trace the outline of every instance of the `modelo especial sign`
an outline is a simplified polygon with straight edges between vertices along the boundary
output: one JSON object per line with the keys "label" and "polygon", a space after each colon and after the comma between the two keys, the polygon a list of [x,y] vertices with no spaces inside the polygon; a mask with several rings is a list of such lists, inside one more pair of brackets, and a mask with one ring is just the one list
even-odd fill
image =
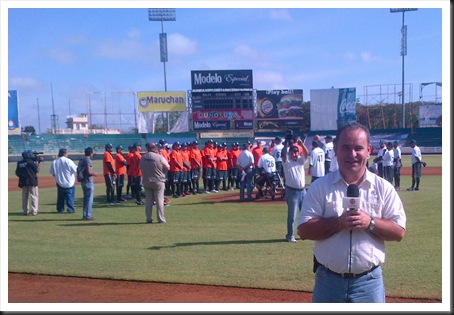
{"label": "modelo especial sign", "polygon": [[252,70],[209,70],[205,71],[191,71],[191,82],[193,90],[202,89],[252,89],[253,85]]}

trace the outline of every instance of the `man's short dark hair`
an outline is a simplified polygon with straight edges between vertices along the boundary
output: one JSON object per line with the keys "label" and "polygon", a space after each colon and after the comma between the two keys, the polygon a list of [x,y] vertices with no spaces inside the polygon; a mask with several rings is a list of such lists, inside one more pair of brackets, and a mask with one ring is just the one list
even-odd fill
{"label": "man's short dark hair", "polygon": [[336,139],[340,139],[340,135],[345,131],[350,131],[352,130],[361,129],[365,131],[367,139],[367,143],[370,144],[370,133],[369,129],[365,126],[361,124],[356,122],[352,122],[345,125],[338,129],[336,133]]}
{"label": "man's short dark hair", "polygon": [[58,157],[62,157],[63,156],[67,153],[67,149],[63,148],[62,147],[59,151]]}
{"label": "man's short dark hair", "polygon": [[93,148],[91,147],[87,147],[85,150],[85,156],[90,156],[93,152]]}

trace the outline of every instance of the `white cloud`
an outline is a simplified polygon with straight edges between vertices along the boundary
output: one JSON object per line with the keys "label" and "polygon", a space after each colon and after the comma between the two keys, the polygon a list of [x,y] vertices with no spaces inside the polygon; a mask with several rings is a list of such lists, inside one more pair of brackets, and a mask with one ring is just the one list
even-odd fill
{"label": "white cloud", "polygon": [[101,57],[112,59],[117,59],[132,60],[136,59],[140,60],[148,57],[150,55],[145,51],[149,50],[146,46],[141,43],[140,38],[140,31],[133,29],[127,33],[126,38],[119,40],[109,39],[101,41],[99,43],[95,48],[94,53],[96,56]]}
{"label": "white cloud", "polygon": [[197,43],[194,41],[178,33],[168,34],[168,48],[170,53],[170,50],[172,54],[177,55],[188,55],[196,53],[198,49],[197,48]]}
{"label": "white cloud", "polygon": [[255,72],[254,73],[254,87],[258,89],[284,89],[289,88],[286,82],[285,77],[282,73],[274,72],[261,71],[257,71]]}
{"label": "white cloud", "polygon": [[244,44],[235,47],[234,52],[235,55],[239,55],[241,57],[245,57],[255,59],[260,57],[260,53],[256,50],[249,46]]}
{"label": "white cloud", "polygon": [[58,47],[54,47],[47,51],[48,56],[52,59],[55,60],[60,63],[65,64],[70,64],[75,62],[77,58],[75,54],[67,50]]}
{"label": "white cloud", "polygon": [[17,90],[24,89],[37,89],[41,87],[42,86],[41,82],[33,78],[29,77],[13,77],[9,78],[9,86],[14,87],[14,89],[19,89]]}
{"label": "white cloud", "polygon": [[287,9],[276,9],[270,11],[270,17],[274,20],[285,20],[290,21],[293,19]]}

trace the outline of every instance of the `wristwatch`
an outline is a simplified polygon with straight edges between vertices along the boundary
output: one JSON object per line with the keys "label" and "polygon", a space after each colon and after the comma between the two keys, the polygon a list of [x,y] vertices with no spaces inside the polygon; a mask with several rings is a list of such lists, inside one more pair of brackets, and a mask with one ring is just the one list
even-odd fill
{"label": "wristwatch", "polygon": [[371,216],[370,224],[369,225],[367,229],[370,231],[373,231],[375,228],[375,222],[373,217]]}

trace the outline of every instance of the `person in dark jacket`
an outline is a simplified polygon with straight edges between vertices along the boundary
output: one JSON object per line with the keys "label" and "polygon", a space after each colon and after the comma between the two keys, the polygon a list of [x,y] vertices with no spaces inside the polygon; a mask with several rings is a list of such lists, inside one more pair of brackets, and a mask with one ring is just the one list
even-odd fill
{"label": "person in dark jacket", "polygon": [[[40,169],[40,158],[33,154],[31,150],[27,150],[22,153],[23,159],[17,162],[17,165],[15,173],[19,180],[18,186],[22,189],[22,210],[24,215],[28,215],[30,214],[34,216],[38,214],[38,173]],[[29,198],[31,201],[31,208],[30,210],[29,203]]]}

